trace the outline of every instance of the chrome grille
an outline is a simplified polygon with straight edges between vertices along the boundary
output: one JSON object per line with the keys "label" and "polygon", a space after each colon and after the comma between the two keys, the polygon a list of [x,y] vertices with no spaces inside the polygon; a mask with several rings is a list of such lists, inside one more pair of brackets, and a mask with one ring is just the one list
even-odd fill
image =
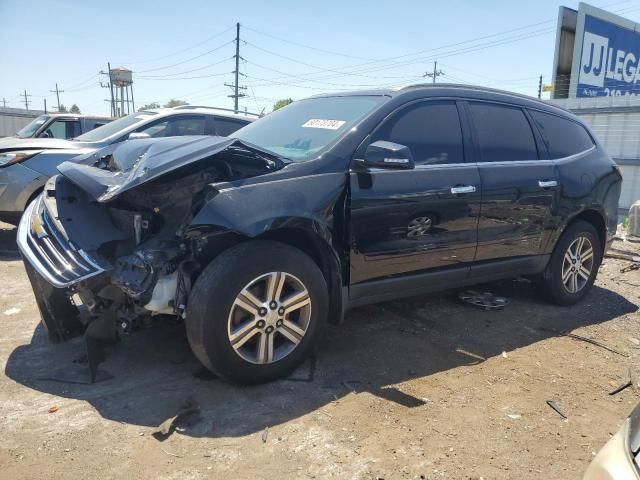
{"label": "chrome grille", "polygon": [[25,259],[50,283],[56,287],[63,288],[103,272],[103,268],[93,259],[66,239],[57,229],[54,222],[45,206],[41,195],[29,205],[20,222],[18,230],[17,243]]}

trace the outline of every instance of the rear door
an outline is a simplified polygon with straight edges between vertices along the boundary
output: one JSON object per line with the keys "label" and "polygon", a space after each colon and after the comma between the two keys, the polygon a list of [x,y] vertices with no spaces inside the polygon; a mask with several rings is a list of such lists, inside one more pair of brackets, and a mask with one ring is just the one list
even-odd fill
{"label": "rear door", "polygon": [[415,169],[401,170],[370,168],[365,171],[350,171],[351,253],[351,284],[383,277],[433,269],[459,267],[460,278],[466,276],[465,266],[474,259],[480,201],[480,179],[476,163],[466,163],[465,158],[471,149],[470,137],[464,135],[458,106],[454,100],[425,100],[405,106],[389,116],[372,134],[371,141],[384,140],[404,145],[410,148],[416,164]]}
{"label": "rear door", "polygon": [[554,162],[548,159],[542,140],[525,110],[518,106],[489,102],[471,101],[466,104],[474,131],[474,141],[477,151],[478,165],[482,186],[482,204],[478,227],[478,245],[475,261],[481,261],[542,254],[548,238],[555,228],[553,219],[557,205],[558,181]]}

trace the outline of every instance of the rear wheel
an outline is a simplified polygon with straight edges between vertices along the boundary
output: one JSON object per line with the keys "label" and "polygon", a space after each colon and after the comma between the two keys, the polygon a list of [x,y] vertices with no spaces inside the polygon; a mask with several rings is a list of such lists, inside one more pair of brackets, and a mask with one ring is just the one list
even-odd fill
{"label": "rear wheel", "polygon": [[268,241],[253,241],[238,245],[224,252],[205,268],[195,284],[188,302],[186,322],[189,341],[196,356],[209,369],[226,380],[245,384],[266,382],[287,375],[305,359],[317,343],[327,316],[328,294],[325,280],[317,265],[301,251],[280,243]]}
{"label": "rear wheel", "polygon": [[583,221],[578,221],[567,228],[556,245],[542,279],[542,290],[546,297],[554,303],[561,305],[573,305],[586,296],[594,283],[602,258],[603,250],[597,231],[590,223]]}

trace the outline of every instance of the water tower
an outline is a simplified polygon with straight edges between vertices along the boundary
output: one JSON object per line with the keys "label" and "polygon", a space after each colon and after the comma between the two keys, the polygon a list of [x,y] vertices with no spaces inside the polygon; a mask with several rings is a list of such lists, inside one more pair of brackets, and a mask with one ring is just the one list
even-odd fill
{"label": "water tower", "polygon": [[110,68],[109,75],[111,88],[112,106],[112,115],[115,117],[120,117],[135,111],[135,106],[132,85],[132,71],[123,67]]}

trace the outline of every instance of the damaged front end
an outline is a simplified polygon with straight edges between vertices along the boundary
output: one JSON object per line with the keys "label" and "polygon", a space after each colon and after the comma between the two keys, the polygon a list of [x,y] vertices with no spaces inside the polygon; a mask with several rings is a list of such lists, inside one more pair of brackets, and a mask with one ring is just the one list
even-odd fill
{"label": "damaged front end", "polygon": [[26,209],[18,229],[18,242],[45,326],[52,341],[63,341],[84,332],[88,343],[88,355],[93,381],[97,364],[105,357],[101,347],[116,340],[120,333],[127,333],[149,324],[154,316],[167,315],[181,319],[194,275],[201,268],[194,254],[197,240],[185,234],[193,218],[209,200],[219,193],[215,185],[267,174],[285,166],[279,157],[234,139],[215,137],[173,137],[169,138],[131,141],[104,149],[59,166],[60,175],[50,178],[41,196]]}

